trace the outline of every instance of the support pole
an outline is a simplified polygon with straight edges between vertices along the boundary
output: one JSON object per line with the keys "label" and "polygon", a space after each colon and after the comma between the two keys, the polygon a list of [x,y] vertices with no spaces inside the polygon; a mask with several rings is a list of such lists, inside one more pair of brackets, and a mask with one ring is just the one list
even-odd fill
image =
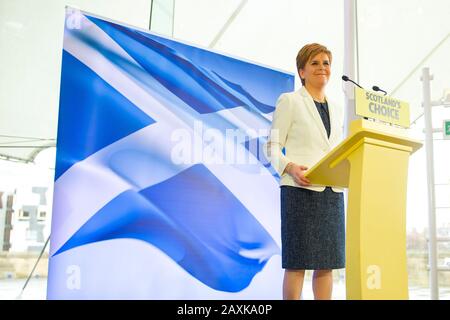
{"label": "support pole", "polygon": [[[344,74],[350,78],[359,81],[355,76],[357,74],[355,69],[356,53],[356,5],[355,0],[344,0]],[[350,123],[358,118],[355,113],[354,86],[351,82],[344,82],[345,106],[344,135],[344,137],[348,137],[349,131]]]}
{"label": "support pole", "polygon": [[439,298],[437,270],[436,220],[435,199],[434,159],[433,138],[431,95],[430,91],[430,82],[433,78],[429,72],[429,68],[423,68],[421,80],[423,83],[423,103],[425,123],[425,144],[426,150],[427,172],[428,198],[428,234],[429,267],[430,273],[429,277],[430,283],[430,294],[432,300],[438,300]]}
{"label": "support pole", "polygon": [[21,299],[23,293],[26,287],[34,272],[47,246],[50,239],[50,235],[49,235],[41,251],[39,256],[36,261],[32,270],[27,278],[27,279],[20,293],[17,298],[17,299]]}

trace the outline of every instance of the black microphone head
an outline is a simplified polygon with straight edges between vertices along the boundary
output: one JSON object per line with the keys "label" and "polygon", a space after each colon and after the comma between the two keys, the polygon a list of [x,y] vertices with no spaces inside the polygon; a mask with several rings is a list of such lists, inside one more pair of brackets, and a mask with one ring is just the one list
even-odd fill
{"label": "black microphone head", "polygon": [[384,93],[384,95],[387,95],[387,92],[386,91],[382,89],[377,86],[373,86],[372,89],[375,91]]}
{"label": "black microphone head", "polygon": [[350,79],[345,75],[343,75],[342,78],[342,80],[347,81]]}

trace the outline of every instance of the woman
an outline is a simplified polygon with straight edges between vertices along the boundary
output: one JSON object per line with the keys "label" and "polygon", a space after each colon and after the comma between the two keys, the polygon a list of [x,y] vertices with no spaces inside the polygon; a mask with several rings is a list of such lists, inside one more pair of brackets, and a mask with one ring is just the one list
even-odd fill
{"label": "woman", "polygon": [[283,94],[279,97],[273,117],[271,136],[267,145],[267,152],[272,164],[281,177],[281,224],[282,246],[282,266],[285,270],[283,285],[283,299],[300,299],[304,280],[305,270],[313,270],[313,290],[315,299],[331,299],[333,279],[331,270],[345,267],[345,232],[343,190],[337,188],[313,186],[305,176],[305,171],[317,162],[342,140],[343,112],[326,97],[325,88],[329,80],[331,71],[332,54],[325,46],[315,43],[304,46],[297,55],[297,69],[303,86],[297,91]]}

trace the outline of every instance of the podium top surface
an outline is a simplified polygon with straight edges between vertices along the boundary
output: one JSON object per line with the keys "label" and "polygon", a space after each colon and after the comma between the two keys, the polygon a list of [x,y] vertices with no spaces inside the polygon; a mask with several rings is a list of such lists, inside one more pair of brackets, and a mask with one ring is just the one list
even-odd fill
{"label": "podium top surface", "polygon": [[345,188],[348,187],[349,169],[348,161],[343,161],[342,157],[352,148],[362,140],[366,138],[369,138],[382,144],[387,147],[394,148],[407,151],[411,154],[421,148],[423,144],[420,141],[409,138],[404,129],[398,128],[375,122],[362,119],[358,119],[351,123],[349,136],[333,149],[324,157],[307,171],[305,175],[311,182],[313,186],[329,186]]}

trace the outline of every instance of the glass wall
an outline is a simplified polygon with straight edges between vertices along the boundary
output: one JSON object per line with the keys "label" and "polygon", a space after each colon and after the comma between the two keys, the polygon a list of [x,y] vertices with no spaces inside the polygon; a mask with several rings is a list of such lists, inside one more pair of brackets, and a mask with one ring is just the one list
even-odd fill
{"label": "glass wall", "polygon": [[[59,98],[59,87],[65,11],[66,1],[56,0],[35,1],[31,0],[0,0],[0,155],[9,155],[20,146],[30,147],[43,140],[55,145]],[[31,164],[13,161],[0,160],[0,299],[45,299],[48,258],[48,245],[42,256],[23,294],[19,296],[27,278],[30,274],[50,233],[55,155],[55,147],[42,151]],[[72,0],[69,6],[105,17],[143,28],[148,30],[151,4],[151,0],[136,0],[131,2],[124,0]]]}
{"label": "glass wall", "polygon": [[161,34],[168,36],[173,37],[174,21],[174,14],[175,0],[153,0],[151,6],[151,13],[149,26],[149,30]]}

